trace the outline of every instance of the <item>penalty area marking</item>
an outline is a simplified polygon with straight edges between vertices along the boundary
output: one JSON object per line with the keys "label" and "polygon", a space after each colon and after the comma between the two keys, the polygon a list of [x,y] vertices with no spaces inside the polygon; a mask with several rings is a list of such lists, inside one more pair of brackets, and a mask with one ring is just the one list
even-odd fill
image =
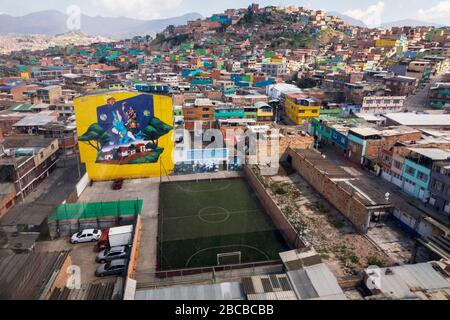
{"label": "penalty area marking", "polygon": [[267,261],[271,260],[270,259],[268,255],[264,252],[261,250],[257,248],[252,246],[239,244],[240,245],[233,245],[223,246],[211,247],[203,249],[200,250],[194,253],[187,261],[185,267],[187,269],[192,260],[197,254],[210,250],[227,248],[234,247],[240,247],[249,248],[254,250],[260,253],[266,257]]}

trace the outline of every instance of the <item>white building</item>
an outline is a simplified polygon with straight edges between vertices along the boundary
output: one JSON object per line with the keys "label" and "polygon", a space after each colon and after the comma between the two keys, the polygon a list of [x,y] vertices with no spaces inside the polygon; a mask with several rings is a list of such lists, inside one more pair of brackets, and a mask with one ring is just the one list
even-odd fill
{"label": "white building", "polygon": [[392,113],[401,112],[403,109],[406,97],[404,96],[368,96],[364,98],[360,113],[367,113],[376,114],[381,113],[383,114],[388,113]]}

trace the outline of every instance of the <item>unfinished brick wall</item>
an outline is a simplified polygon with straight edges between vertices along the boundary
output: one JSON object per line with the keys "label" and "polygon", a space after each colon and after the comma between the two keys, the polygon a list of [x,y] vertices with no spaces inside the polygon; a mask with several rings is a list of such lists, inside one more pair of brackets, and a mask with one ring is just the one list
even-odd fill
{"label": "unfinished brick wall", "polygon": [[347,218],[351,221],[354,226],[362,233],[367,233],[369,225],[371,212],[368,208],[351,194],[339,186],[338,183],[332,180],[326,175],[320,171],[309,161],[301,156],[292,149],[288,149],[288,153],[292,158],[292,166],[308,183]]}
{"label": "unfinished brick wall", "polygon": [[380,158],[382,147],[381,149],[382,142],[381,144],[381,140],[367,140],[366,143],[365,157],[369,159],[374,159],[378,160]]}
{"label": "unfinished brick wall", "polygon": [[348,149],[347,158],[352,162],[359,165],[361,164],[361,160],[363,151],[363,146],[356,143],[352,141],[349,141],[348,144]]}
{"label": "unfinished brick wall", "polygon": [[297,149],[308,149],[314,142],[314,138],[311,136],[300,136],[302,135],[296,136],[290,136],[286,135],[282,137],[281,136],[279,143],[279,149],[280,159],[285,159],[283,158],[287,157],[287,152],[288,148]]}

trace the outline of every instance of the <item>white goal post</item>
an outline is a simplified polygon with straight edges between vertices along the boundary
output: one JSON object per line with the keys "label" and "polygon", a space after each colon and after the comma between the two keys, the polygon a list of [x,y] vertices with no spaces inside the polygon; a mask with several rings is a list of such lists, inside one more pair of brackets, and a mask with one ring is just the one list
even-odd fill
{"label": "white goal post", "polygon": [[230,265],[241,264],[241,252],[231,252],[229,253],[223,253],[217,254],[217,264],[218,266],[223,265]]}

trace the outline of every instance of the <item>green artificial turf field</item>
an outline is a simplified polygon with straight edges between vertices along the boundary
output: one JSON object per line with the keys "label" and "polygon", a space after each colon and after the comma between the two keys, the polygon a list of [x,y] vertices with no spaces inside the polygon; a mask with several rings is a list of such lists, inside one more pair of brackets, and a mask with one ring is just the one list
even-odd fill
{"label": "green artificial turf field", "polygon": [[[237,252],[241,252],[240,263],[250,263],[275,260],[279,259],[278,253],[289,248],[269,217],[265,212],[256,195],[244,179],[233,179],[231,180],[221,180],[197,182],[175,182],[162,184],[160,192],[160,210],[159,257],[158,261],[161,270],[183,269],[218,266],[218,254]],[[224,261],[234,261],[232,257]]]}

